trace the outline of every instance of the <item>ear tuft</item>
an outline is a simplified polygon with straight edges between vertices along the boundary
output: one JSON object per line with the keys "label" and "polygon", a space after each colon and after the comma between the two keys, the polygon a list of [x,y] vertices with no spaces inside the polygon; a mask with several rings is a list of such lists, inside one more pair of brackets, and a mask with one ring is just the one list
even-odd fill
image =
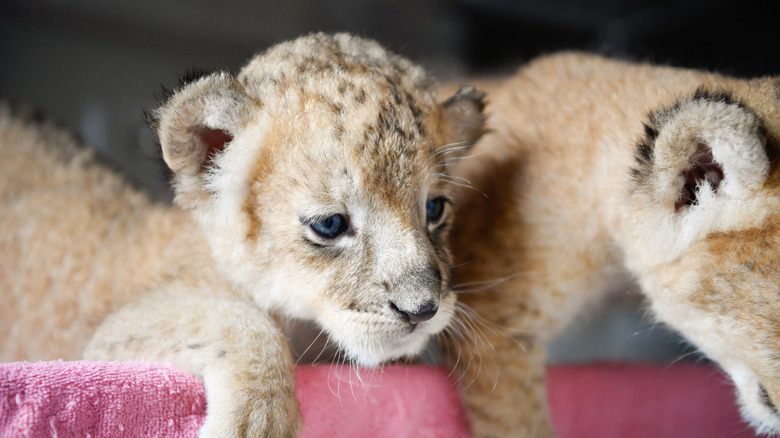
{"label": "ear tuft", "polygon": [[190,68],[183,73],[179,78],[179,87],[183,87],[189,84],[197,81],[203,78],[208,76],[214,72],[207,70],[199,68]]}
{"label": "ear tuft", "polygon": [[199,78],[185,85],[177,91],[160,107],[146,116],[149,123],[158,136],[164,160],[173,173],[177,200],[184,202],[185,197],[192,201],[205,193],[203,175],[205,170],[212,167],[214,157],[224,150],[243,129],[248,122],[257,112],[260,105],[247,95],[239,82],[227,73],[217,72]]}
{"label": "ear tuft", "polygon": [[446,143],[456,146],[465,146],[464,150],[473,145],[485,131],[485,117],[483,113],[485,106],[485,94],[474,87],[469,85],[464,85],[451,97],[442,104],[444,111]]}

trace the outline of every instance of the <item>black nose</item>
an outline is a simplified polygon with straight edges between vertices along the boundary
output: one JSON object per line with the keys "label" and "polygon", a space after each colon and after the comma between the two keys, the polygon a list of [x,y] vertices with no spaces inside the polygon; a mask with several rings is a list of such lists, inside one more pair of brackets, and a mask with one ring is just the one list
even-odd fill
{"label": "black nose", "polygon": [[429,320],[434,317],[438,310],[437,306],[433,301],[429,301],[413,311],[404,310],[400,308],[394,303],[390,303],[391,308],[398,313],[408,322],[413,325]]}

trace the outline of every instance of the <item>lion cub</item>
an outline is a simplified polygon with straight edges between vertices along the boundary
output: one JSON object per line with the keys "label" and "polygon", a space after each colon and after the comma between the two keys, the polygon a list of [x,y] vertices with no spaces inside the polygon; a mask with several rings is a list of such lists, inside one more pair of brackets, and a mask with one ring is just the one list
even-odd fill
{"label": "lion cub", "polygon": [[278,45],[256,57],[235,77],[225,73],[209,74],[186,83],[149,116],[175,185],[175,207],[157,205],[132,188],[59,130],[13,117],[7,107],[0,108],[0,293],[0,359],[165,360],[204,378],[209,411],[201,432],[202,437],[251,436],[294,436],[301,425],[293,391],[292,359],[272,314],[314,320],[353,362],[367,366],[418,353],[432,336],[443,331],[456,312],[456,298],[450,286],[450,258],[446,240],[451,219],[451,159],[465,152],[482,132],[482,94],[466,87],[440,105],[423,70],[370,41],[346,35],[316,34]]}
{"label": "lion cub", "polygon": [[482,333],[496,354],[477,341],[451,350],[452,359],[475,382],[464,390],[477,436],[548,436],[553,434],[545,411],[544,376],[545,343],[568,323],[576,313],[611,290],[624,290],[628,279],[636,279],[657,318],[675,328],[721,366],[734,381],[744,416],[763,432],[780,433],[780,231],[780,78],[742,80],[689,70],[619,62],[581,54],[561,54],[536,60],[508,79],[476,83],[488,96],[488,134],[456,168],[456,176],[467,179],[478,189],[459,192],[451,243],[456,255],[453,284],[467,292],[458,297],[488,321]]}

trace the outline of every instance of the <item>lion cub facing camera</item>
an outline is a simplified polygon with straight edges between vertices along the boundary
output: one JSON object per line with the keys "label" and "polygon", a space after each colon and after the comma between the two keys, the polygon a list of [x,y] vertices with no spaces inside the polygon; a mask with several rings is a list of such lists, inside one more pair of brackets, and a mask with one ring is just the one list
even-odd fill
{"label": "lion cub facing camera", "polygon": [[47,125],[33,125],[0,107],[0,289],[4,304],[0,308],[0,360],[38,359],[149,360],[171,362],[204,378],[209,410],[200,436],[295,436],[301,422],[293,394],[292,359],[272,314],[317,321],[352,361],[367,366],[418,353],[432,336],[444,330],[457,311],[455,293],[450,289],[449,256],[446,240],[451,217],[451,163],[482,134],[482,94],[467,87],[439,104],[422,70],[371,41],[345,35],[315,34],[276,46],[253,59],[235,78],[225,73],[210,74],[186,83],[149,116],[168,166],[174,173],[175,207],[158,206],[126,184],[63,133]]}

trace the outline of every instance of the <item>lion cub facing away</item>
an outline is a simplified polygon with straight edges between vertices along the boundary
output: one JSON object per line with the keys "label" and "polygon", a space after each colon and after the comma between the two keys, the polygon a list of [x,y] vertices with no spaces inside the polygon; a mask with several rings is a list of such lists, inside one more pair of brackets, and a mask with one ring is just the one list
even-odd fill
{"label": "lion cub facing away", "polygon": [[656,317],[680,332],[723,368],[735,384],[744,416],[761,431],[780,433],[780,154],[780,77],[742,80],[696,71],[615,61],[587,55],[569,53],[537,59],[510,78],[474,84],[488,94],[488,133],[456,168],[456,175],[469,180],[478,190],[464,190],[457,204],[451,242],[455,255],[454,288],[482,290],[458,295],[461,301],[475,309],[494,328],[483,331],[494,352],[477,343],[453,349],[453,359],[475,381],[464,392],[478,436],[548,436],[552,434],[545,412],[544,378],[544,344],[588,304],[610,290],[624,290],[629,279],[635,279],[647,298]]}
{"label": "lion cub facing away", "polygon": [[419,352],[432,335],[442,332],[457,310],[455,295],[450,287],[449,252],[445,242],[451,218],[449,170],[453,159],[465,151],[482,132],[482,94],[466,87],[440,105],[422,69],[368,41],[346,35],[316,34],[278,45],[253,59],[235,78],[225,73],[214,73],[186,83],[150,116],[166,162],[174,174],[175,208],[154,204],[94,160],[92,153],[76,146],[65,134],[47,126],[34,126],[0,109],[0,286],[3,302],[0,313],[1,360],[77,359],[166,361],[202,376],[207,390],[208,414],[200,436],[294,436],[301,424],[293,393],[292,359],[272,314],[315,320],[352,361],[368,366]]}

